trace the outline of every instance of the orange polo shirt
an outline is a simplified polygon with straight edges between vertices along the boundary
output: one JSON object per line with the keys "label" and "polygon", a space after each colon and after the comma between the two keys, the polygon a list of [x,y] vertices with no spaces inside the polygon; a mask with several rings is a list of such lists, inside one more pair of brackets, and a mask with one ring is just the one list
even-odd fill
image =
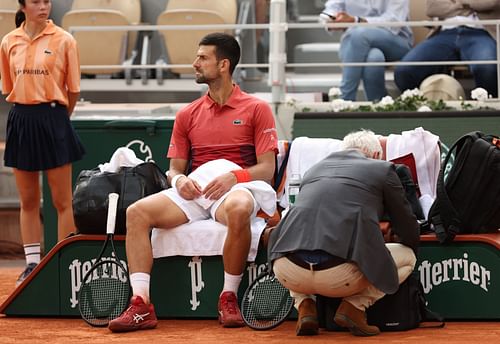
{"label": "orange polo shirt", "polygon": [[68,106],[68,92],[76,93],[80,92],[80,68],[78,48],[75,39],[70,34],[54,24],[52,20],[48,20],[47,26],[38,36],[31,40],[24,30],[25,23],[5,36],[2,40],[0,47],[0,69],[2,84],[2,94],[8,94],[6,100],[13,103],[28,104],[36,104],[56,101],[64,105]]}

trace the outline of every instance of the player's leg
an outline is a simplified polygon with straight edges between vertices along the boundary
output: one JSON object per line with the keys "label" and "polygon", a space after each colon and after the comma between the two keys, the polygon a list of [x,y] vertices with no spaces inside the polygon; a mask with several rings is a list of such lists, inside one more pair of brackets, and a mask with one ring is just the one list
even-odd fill
{"label": "player's leg", "polygon": [[169,229],[190,221],[208,217],[208,213],[191,201],[184,200],[172,189],[168,189],[139,200],[127,208],[126,221],[127,225],[126,244],[126,250],[133,296],[129,307],[120,316],[109,323],[109,329],[114,332],[124,332],[154,328],[158,324],[154,308],[150,301],[150,274],[153,262],[152,249],[150,239],[150,232],[153,227]]}
{"label": "player's leg", "polygon": [[40,210],[40,195],[39,172],[25,171],[14,168],[13,170],[20,199],[20,225],[21,235],[24,247],[27,267],[19,277],[16,283],[17,286],[27,277],[40,261],[40,243],[41,233]]}
{"label": "player's leg", "polygon": [[72,164],[66,164],[46,171],[48,183],[50,188],[53,204],[57,212],[58,230],[58,241],[62,240],[67,237],[70,233],[74,232],[76,228],[74,221],[72,203]]}
{"label": "player's leg", "polygon": [[246,264],[251,242],[251,220],[257,210],[257,205],[251,193],[245,189],[237,189],[228,194],[220,205],[214,209],[215,219],[228,227],[228,231],[223,249],[224,277],[224,284],[222,292],[220,296],[218,305],[219,313],[219,320],[224,327],[238,327],[245,326],[238,306],[237,293]]}

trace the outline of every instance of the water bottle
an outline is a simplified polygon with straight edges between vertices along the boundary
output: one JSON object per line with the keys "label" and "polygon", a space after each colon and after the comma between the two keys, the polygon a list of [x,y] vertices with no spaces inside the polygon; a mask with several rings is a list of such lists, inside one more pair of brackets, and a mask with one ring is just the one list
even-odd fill
{"label": "water bottle", "polygon": [[296,196],[299,192],[300,184],[301,180],[300,175],[296,174],[293,174],[290,180],[289,185],[288,191],[289,197],[289,204],[291,205],[295,204]]}

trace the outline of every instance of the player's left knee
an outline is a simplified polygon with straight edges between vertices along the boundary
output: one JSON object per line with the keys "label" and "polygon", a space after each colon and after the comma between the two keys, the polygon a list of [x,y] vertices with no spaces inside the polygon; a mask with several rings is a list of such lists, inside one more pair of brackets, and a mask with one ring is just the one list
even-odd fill
{"label": "player's left knee", "polygon": [[237,198],[227,199],[226,202],[225,207],[228,218],[249,218],[253,211],[253,200],[245,197],[246,198]]}

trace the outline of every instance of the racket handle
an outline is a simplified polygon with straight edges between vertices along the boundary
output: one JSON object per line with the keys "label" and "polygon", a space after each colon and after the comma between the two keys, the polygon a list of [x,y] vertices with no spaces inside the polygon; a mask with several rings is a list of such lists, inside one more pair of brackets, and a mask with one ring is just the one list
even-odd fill
{"label": "racket handle", "polygon": [[109,234],[114,234],[115,229],[116,217],[117,209],[119,194],[115,193],[110,193],[108,196],[108,209],[107,224],[106,233]]}

